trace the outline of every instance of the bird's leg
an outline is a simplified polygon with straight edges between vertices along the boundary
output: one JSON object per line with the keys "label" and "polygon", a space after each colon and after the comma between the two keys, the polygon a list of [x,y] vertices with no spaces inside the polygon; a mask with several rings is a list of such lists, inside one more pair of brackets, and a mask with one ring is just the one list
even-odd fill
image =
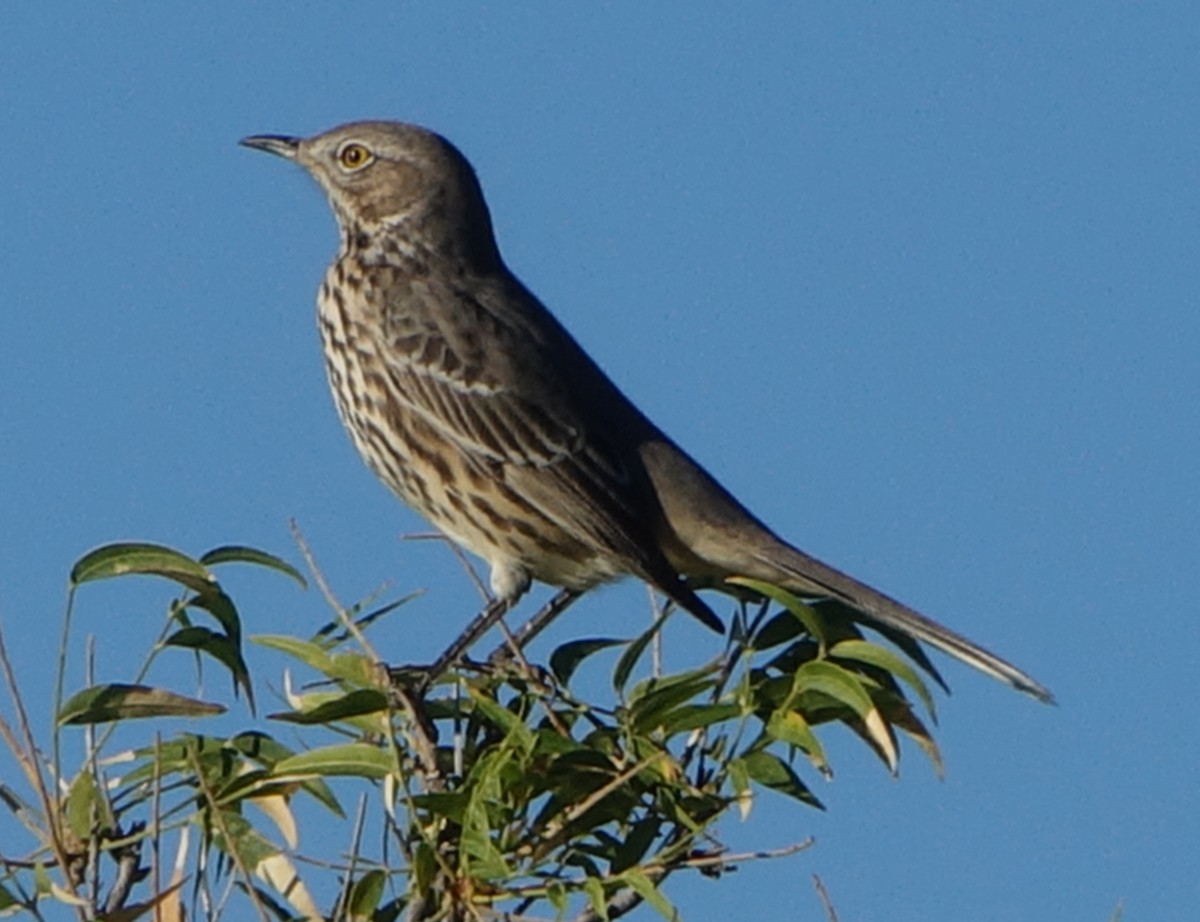
{"label": "bird's leg", "polygon": [[494,650],[487,659],[487,665],[494,668],[507,663],[542,631],[547,627],[582,595],[582,591],[564,588],[549,600],[537,613],[524,623],[514,636]]}

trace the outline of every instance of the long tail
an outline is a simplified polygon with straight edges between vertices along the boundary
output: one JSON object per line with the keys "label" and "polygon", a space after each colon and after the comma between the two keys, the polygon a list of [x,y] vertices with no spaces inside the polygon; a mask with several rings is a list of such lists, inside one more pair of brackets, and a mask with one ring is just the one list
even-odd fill
{"label": "long tail", "polygon": [[1019,668],[948,628],[776,538],[767,549],[751,552],[751,556],[774,572],[770,575],[747,574],[776,582],[801,595],[830,597],[840,600],[863,614],[866,618],[936,647],[959,660],[1046,703],[1054,703],[1054,696],[1049,690]]}

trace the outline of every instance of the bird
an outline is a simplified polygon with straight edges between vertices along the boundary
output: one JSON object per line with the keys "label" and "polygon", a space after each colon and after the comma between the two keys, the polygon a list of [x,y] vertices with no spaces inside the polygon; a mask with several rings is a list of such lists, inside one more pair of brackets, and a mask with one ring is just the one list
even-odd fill
{"label": "bird", "polygon": [[283,157],[305,169],[325,192],[339,227],[340,248],[319,286],[318,317],[327,374],[339,415],[365,462],[391,490],[450,539],[486,561],[495,602],[475,621],[486,628],[538,581],[575,594],[626,576],[638,577],[715,631],[724,625],[695,589],[739,577],[772,583],[806,599],[836,600],[863,622],[919,640],[1041,701],[1052,702],[1052,693],[1024,671],[962,635],[786,542],[639,410],[503,260],[480,182],[467,157],[444,136],[418,125],[392,121],[357,121],[308,137],[264,133],[243,138],[241,145]]}

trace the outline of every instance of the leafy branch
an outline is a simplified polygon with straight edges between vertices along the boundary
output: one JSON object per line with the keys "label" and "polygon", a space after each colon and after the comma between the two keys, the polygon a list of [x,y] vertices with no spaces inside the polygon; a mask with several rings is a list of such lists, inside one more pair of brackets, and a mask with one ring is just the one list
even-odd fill
{"label": "leafy branch", "polygon": [[[19,779],[0,776],[0,802],[20,820],[31,841],[25,855],[0,855],[0,911],[21,908],[37,919],[55,902],[84,919],[219,918],[241,893],[259,918],[331,918],[356,920],[613,919],[645,903],[670,920],[677,917],[663,886],[674,875],[692,873],[714,878],[743,861],[792,855],[809,841],[747,854],[729,854],[717,825],[732,810],[746,818],[765,790],[820,809],[804,775],[832,773],[819,730],[836,722],[853,729],[892,773],[897,770],[901,736],[916,742],[940,772],[940,755],[925,721],[937,719],[925,676],[941,681],[916,644],[900,639],[893,648],[869,640],[837,604],[804,601],[770,585],[739,580],[728,642],[713,660],[676,674],[658,675],[647,657],[670,612],[635,638],[585,637],[558,646],[542,667],[504,647],[485,664],[467,664],[427,690],[377,661],[365,634],[412,598],[343,610],[313,569],[338,617],[309,637],[255,636],[252,644],[284,654],[312,681],[298,687],[285,675],[284,709],[231,736],[201,734],[180,724],[222,714],[227,705],[145,682],[150,663],[174,650],[217,665],[253,714],[255,700],[240,612],[215,573],[233,562],[274,570],[306,585],[300,573],[279,558],[251,548],[225,547],[195,558],[151,544],[113,544],[84,555],[71,572],[49,757],[37,746],[0,633],[0,653],[16,723],[0,718],[0,738],[19,766]],[[90,684],[67,697],[67,653],[77,592],[92,581],[153,575],[176,584],[161,633],[128,683]],[[297,847],[303,825],[352,824],[346,851],[331,858],[328,832],[319,836],[325,854],[306,854]],[[142,745],[111,753],[114,729],[149,718],[165,729]],[[85,733],[82,764],[72,772],[62,769],[62,735]],[[364,835],[364,796],[376,801],[382,830],[374,842]],[[347,790],[360,799],[359,818],[351,823],[341,804]],[[337,894],[323,911],[316,896],[337,879]],[[180,843],[170,868],[163,847],[169,835]]]}

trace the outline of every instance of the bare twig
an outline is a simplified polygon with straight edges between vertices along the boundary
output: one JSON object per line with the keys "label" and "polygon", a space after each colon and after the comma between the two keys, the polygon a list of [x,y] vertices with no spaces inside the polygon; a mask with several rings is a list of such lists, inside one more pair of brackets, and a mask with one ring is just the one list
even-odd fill
{"label": "bare twig", "polygon": [[428,790],[439,791],[444,789],[444,780],[441,775],[436,756],[436,747],[438,732],[419,701],[402,683],[394,683],[391,690],[392,695],[397,699],[409,720],[412,731],[410,735],[412,745],[416,758],[418,771]]}
{"label": "bare twig", "polygon": [[514,649],[522,650],[543,630],[548,626],[580,597],[583,593],[569,589],[562,589],[545,604],[536,614],[523,624],[510,641],[496,648],[488,657],[487,664],[492,667],[499,667],[514,658]]}
{"label": "bare twig", "polygon": [[[71,895],[79,895],[69,872],[71,861],[61,837],[57,808],[57,797],[52,798],[37,762],[38,752],[32,733],[32,728],[20,693],[4,639],[2,625],[0,625],[0,664],[17,717],[17,726],[22,736],[23,750],[14,747],[13,752],[40,800],[46,825],[44,835],[50,840],[44,844],[49,845],[62,872],[65,887]],[[6,723],[4,727],[6,740],[10,739],[10,731]],[[61,699],[56,697],[56,715],[61,707]],[[84,908],[81,904],[76,910],[84,918]],[[57,732],[55,738],[57,747]]]}
{"label": "bare twig", "polygon": [[329,605],[334,611],[348,633],[355,638],[364,652],[377,662],[383,662],[350,616],[348,610],[337,600],[316,561],[310,546],[301,531],[295,519],[289,519],[289,529],[297,545],[316,584]]}
{"label": "bare twig", "polygon": [[352,833],[352,843],[342,889],[338,896],[332,916],[336,920],[346,916],[353,887],[355,873],[360,854],[362,835],[365,824],[365,816],[367,799],[365,794],[360,795],[357,813]]}
{"label": "bare twig", "polygon": [[[162,741],[161,732],[156,732],[154,739],[154,758],[152,766],[151,813],[151,833],[152,897],[157,898],[162,891],[161,863],[162,859],[161,842],[162,832],[161,817],[162,779]],[[160,915],[156,911],[156,918]]]}
{"label": "bare twig", "polygon": [[[143,878],[146,873],[141,864],[143,840],[139,839],[112,850],[111,854],[117,860],[117,871],[115,879],[110,888],[104,907],[104,914],[109,915],[124,907],[135,884]],[[131,829],[132,834],[142,832],[138,825]]]}
{"label": "bare twig", "polygon": [[724,867],[740,862],[783,858],[808,849],[815,844],[815,838],[809,837],[799,842],[778,848],[728,854],[719,854],[692,856],[681,861],[679,866],[691,868]]}
{"label": "bare twig", "polygon": [[821,878],[817,874],[813,874],[813,879],[815,888],[825,910],[829,922],[838,922],[838,916],[833,906],[829,896]]}
{"label": "bare twig", "polygon": [[203,769],[194,751],[189,753],[189,760],[198,790],[209,814],[209,821],[214,829],[219,832],[227,846],[226,853],[241,876],[245,886],[245,891],[262,922],[271,922],[269,914],[259,897],[253,882],[253,871],[246,866],[236,844],[236,838],[227,827],[223,813],[205,779]]}

